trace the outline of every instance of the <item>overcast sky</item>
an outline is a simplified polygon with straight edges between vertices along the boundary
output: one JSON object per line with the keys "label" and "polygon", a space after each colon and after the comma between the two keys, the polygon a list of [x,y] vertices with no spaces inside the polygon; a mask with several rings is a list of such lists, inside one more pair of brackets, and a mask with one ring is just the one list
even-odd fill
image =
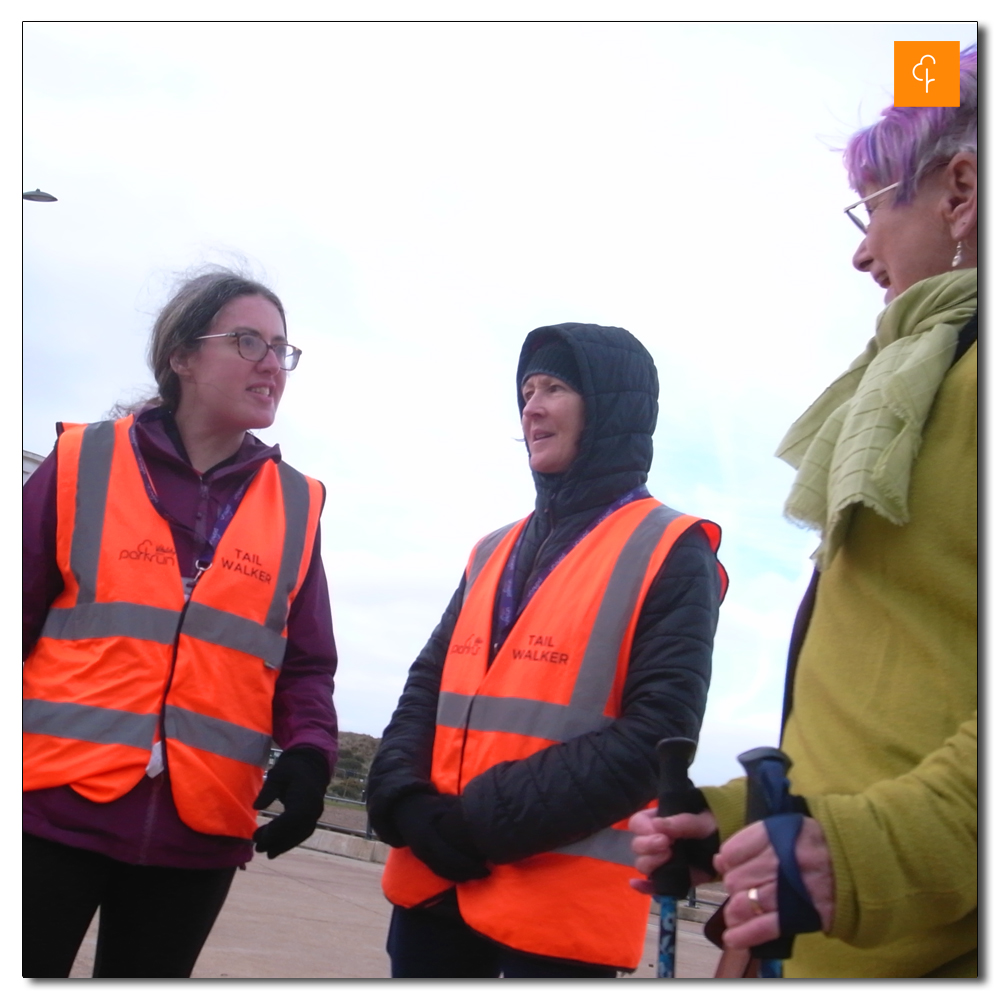
{"label": "overcast sky", "polygon": [[440,616],[477,538],[531,510],[533,491],[518,423],[513,377],[520,344],[533,327],[567,320],[626,326],[657,361],[662,391],[650,490],[671,506],[716,520],[723,528],[721,556],[733,580],[720,619],[711,696],[693,777],[707,783],[737,774],[736,753],[777,739],[787,639],[817,538],[781,518],[792,471],[772,456],[787,426],[864,347],[882,304],[882,292],[849,264],[859,235],[841,211],[853,199],[836,148],[891,101],[893,40],[975,40],[974,24],[453,24],[27,23],[24,32],[24,188],[51,191],[57,204],[24,204],[24,448],[48,454],[57,420],[92,421],[151,384],[144,353],[152,319],[185,269],[211,262],[247,267],[283,297],[292,342],[304,350],[273,427],[259,434],[293,465],[327,484],[323,550],[341,659],[335,699],[343,730],[381,735],[410,666]]}

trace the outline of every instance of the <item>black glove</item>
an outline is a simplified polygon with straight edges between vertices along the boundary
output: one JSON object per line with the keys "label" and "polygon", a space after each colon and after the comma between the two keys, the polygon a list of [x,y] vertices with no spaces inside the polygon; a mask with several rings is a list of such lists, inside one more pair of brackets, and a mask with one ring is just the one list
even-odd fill
{"label": "black glove", "polygon": [[254,809],[265,809],[278,798],[285,808],[282,814],[253,833],[257,853],[267,852],[268,859],[272,859],[298,845],[312,834],[323,811],[325,794],[329,781],[329,767],[325,756],[317,749],[310,747],[295,747],[281,754],[266,776],[262,789],[253,804]]}
{"label": "black glove", "polygon": [[440,877],[453,882],[463,882],[488,876],[490,871],[485,864],[486,858],[474,844],[468,824],[464,816],[460,796],[441,794],[415,793],[402,798],[394,807],[392,817],[396,827],[415,856]]}

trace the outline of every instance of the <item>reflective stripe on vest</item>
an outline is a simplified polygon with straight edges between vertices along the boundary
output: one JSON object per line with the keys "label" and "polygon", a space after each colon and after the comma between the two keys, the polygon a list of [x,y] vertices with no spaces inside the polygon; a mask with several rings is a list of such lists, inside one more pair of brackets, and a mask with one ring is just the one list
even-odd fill
{"label": "reflective stripe on vest", "polygon": [[25,699],[22,703],[23,732],[76,739],[99,744],[121,744],[145,750],[151,749],[155,737],[159,719],[158,714],[144,714],[67,702],[52,702],[39,699]]}
{"label": "reflective stripe on vest", "polygon": [[564,854],[610,862],[628,867],[634,867],[635,856],[631,848],[633,836],[629,831],[612,828],[607,828],[575,843],[554,849],[550,853]]}
{"label": "reflective stripe on vest", "polygon": [[[145,714],[73,703],[26,699],[23,703],[23,730],[30,733],[76,739],[99,744],[121,744],[149,751],[155,739],[159,720],[158,714]],[[165,707],[165,735],[197,748],[259,767],[267,765],[271,743],[270,738],[250,729],[174,706]]]}
{"label": "reflective stripe on vest", "polygon": [[261,658],[269,668],[279,670],[284,658],[286,639],[279,632],[275,633],[270,626],[264,626],[235,614],[215,609],[192,600],[188,607],[181,630],[183,634]]}
{"label": "reflective stripe on vest", "polygon": [[[278,468],[285,505],[285,539],[273,599],[265,621],[265,627],[280,636],[284,629],[289,605],[289,598],[298,578],[305,545],[309,506],[309,489],[305,477],[283,462],[279,462]],[[282,640],[281,654],[268,665],[280,667],[284,654],[284,640]]]}
{"label": "reflective stripe on vest", "polygon": [[51,607],[40,635],[49,638],[64,640],[73,640],[122,636],[172,645],[176,637],[179,614],[172,610],[122,602],[87,603],[68,608]]}
{"label": "reflective stripe on vest", "polygon": [[477,545],[467,570],[463,599],[463,605],[480,573],[491,555],[509,531],[521,522],[513,522],[496,530],[483,538]]}
{"label": "reflective stripe on vest", "polygon": [[76,510],[70,559],[71,569],[79,585],[78,605],[93,603],[96,598],[97,576],[103,529],[103,521],[109,487],[115,440],[115,427],[111,421],[87,425],[84,429],[77,476]]}
{"label": "reflective stripe on vest", "polygon": [[226,721],[168,704],[165,708],[164,734],[189,746],[261,768],[267,764],[271,745],[271,736]]}
{"label": "reflective stripe on vest", "polygon": [[[121,636],[173,645],[177,635],[179,613],[171,610],[121,602],[112,602],[105,604],[85,604],[70,608],[51,608],[41,635],[57,639],[85,639]],[[286,639],[268,627],[240,616],[191,601],[184,616],[182,633],[261,658],[270,668],[279,669],[284,657]]]}

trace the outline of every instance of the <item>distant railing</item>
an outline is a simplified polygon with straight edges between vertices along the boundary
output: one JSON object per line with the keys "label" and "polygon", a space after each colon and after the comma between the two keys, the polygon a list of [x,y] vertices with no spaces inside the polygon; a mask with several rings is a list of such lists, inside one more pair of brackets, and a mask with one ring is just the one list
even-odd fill
{"label": "distant railing", "polygon": [[[366,783],[366,772],[338,767],[334,769],[326,794],[326,798],[353,804],[361,804],[365,803]],[[282,752],[277,748],[272,748],[269,755],[268,768],[272,767]]]}
{"label": "distant railing", "polygon": [[366,784],[366,776],[364,772],[335,767],[326,795],[327,798],[345,802],[361,804],[365,802]]}
{"label": "distant railing", "polygon": [[[361,805],[365,803],[366,789],[366,775],[362,772],[336,767],[326,794],[327,800],[355,805]],[[368,840],[377,839],[371,827],[370,820],[366,815],[366,823],[363,835]]]}
{"label": "distant railing", "polygon": [[[339,802],[351,805],[364,805],[366,798],[366,772],[339,767],[335,767],[325,797],[328,801]],[[360,830],[350,830],[321,822],[318,827],[363,836],[367,839],[377,839],[366,816],[365,830],[362,834]],[[273,766],[281,752],[278,748],[271,748],[268,767]]]}

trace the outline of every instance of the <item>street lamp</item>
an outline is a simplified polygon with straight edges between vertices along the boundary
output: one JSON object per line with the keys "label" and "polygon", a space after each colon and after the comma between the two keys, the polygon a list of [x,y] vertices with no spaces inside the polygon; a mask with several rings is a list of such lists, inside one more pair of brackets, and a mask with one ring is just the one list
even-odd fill
{"label": "street lamp", "polygon": [[58,199],[54,196],[37,188],[35,191],[23,192],[22,199],[35,202],[56,202]]}

